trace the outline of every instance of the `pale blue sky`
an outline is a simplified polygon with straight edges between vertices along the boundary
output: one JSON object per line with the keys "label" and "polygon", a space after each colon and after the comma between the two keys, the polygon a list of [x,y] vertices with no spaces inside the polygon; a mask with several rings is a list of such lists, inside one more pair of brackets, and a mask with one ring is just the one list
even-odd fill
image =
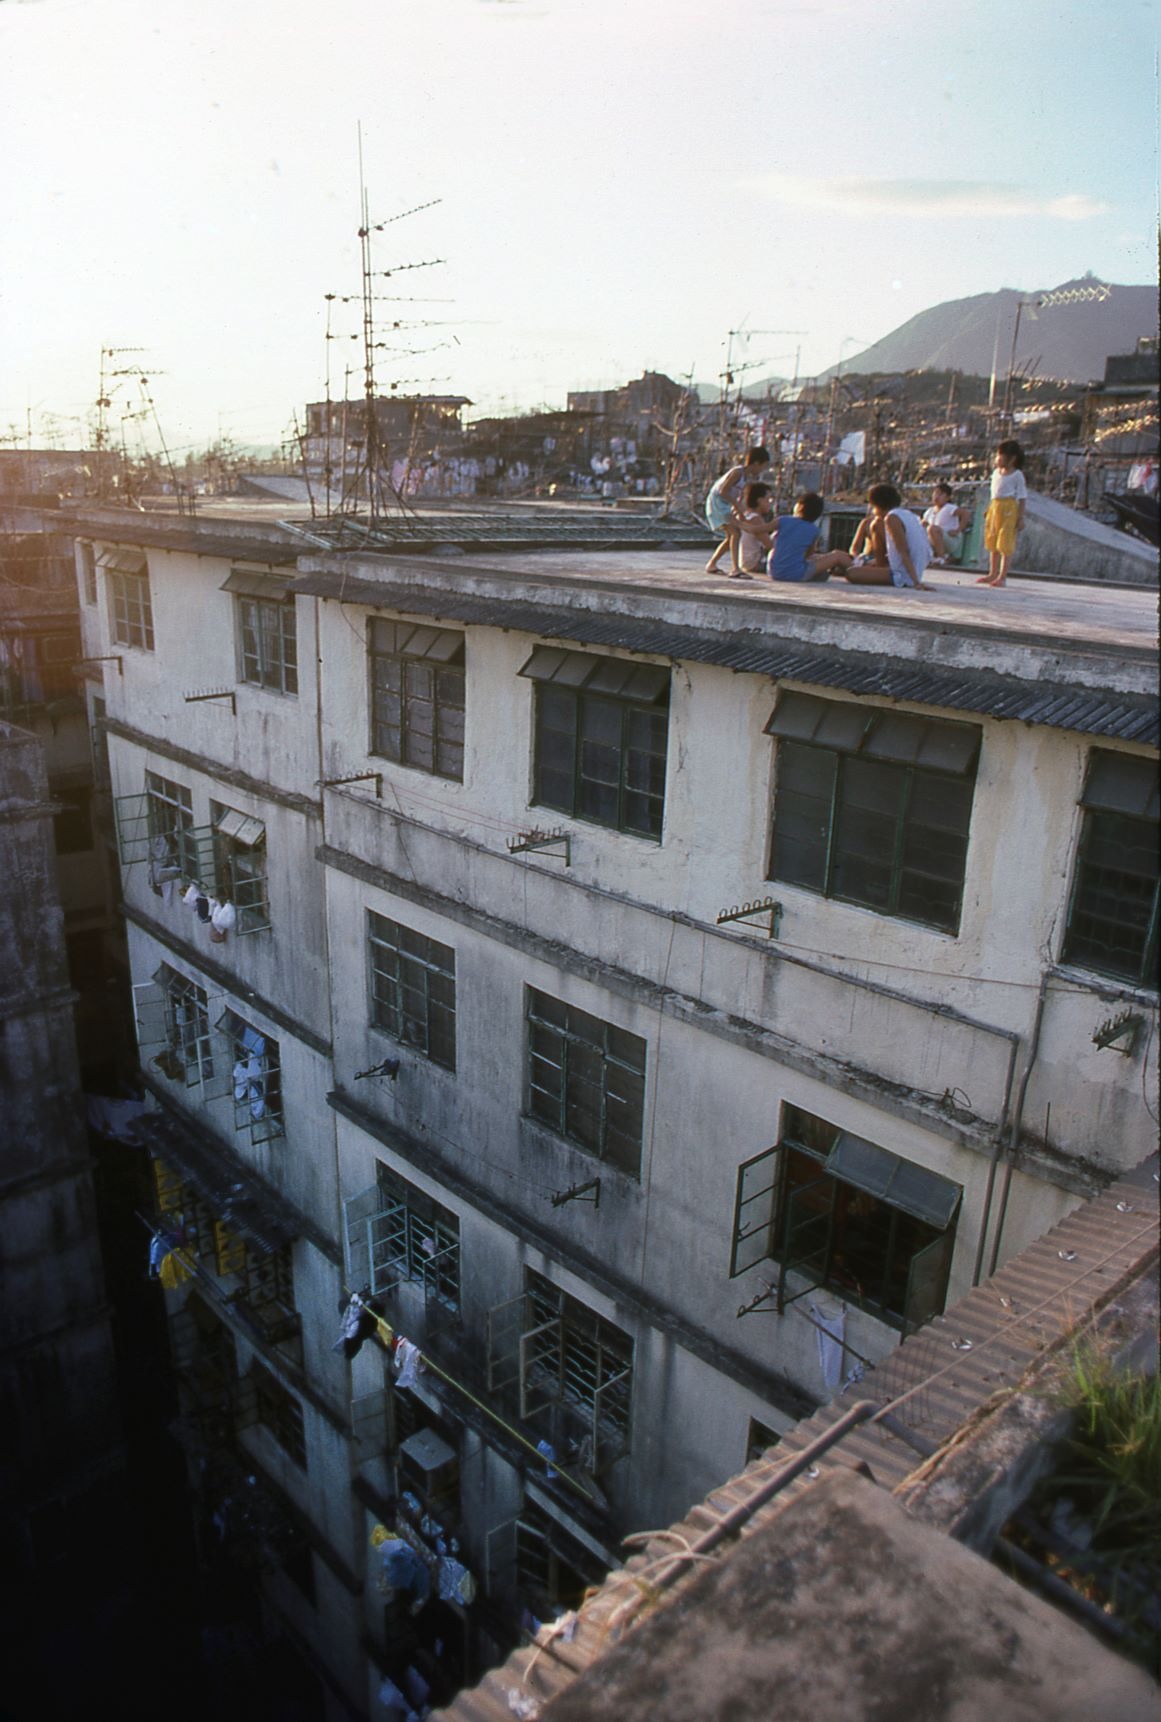
{"label": "pale blue sky", "polygon": [[[932,303],[1001,287],[1044,288],[1089,269],[1112,282],[1155,279],[1157,6],[1149,0],[947,0],[408,0],[0,0],[0,434],[32,415],[89,413],[102,344],[144,347],[165,437],[177,447],[227,431],[244,440],[274,440],[324,383],[324,294],[358,291],[356,120],[361,120],[372,220],[439,197],[440,205],[392,228],[376,245],[377,266],[446,257],[448,266],[401,276],[383,290],[434,294],[453,303],[396,309],[454,323],[410,336],[415,347],[458,338],[448,350],[380,359],[381,383],[395,375],[505,411],[563,403],[567,388],[609,385],[653,367],[711,383],[722,369],[729,329],[805,331],[736,341],[733,356],[788,373],[800,342],[804,375],[846,357]],[[357,344],[332,343],[336,394]]]}

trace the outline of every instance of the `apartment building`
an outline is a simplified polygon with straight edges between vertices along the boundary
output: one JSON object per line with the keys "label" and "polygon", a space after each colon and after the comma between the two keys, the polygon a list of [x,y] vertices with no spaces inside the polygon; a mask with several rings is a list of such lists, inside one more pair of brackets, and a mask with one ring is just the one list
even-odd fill
{"label": "apartment building", "polygon": [[[523,1614],[544,1619],[604,1571],[626,1532],[671,1521],[765,1444],[1155,1145],[1157,826],[1156,612],[1146,594],[1023,583],[997,604],[950,574],[932,595],[721,586],[690,550],[553,550],[417,554],[390,545],[336,552],[323,522],[302,530],[226,517],[188,521],[92,512],[77,521],[85,653],[107,662],[99,716],[114,797],[143,1086],[157,1103],[142,1133],[156,1164],[156,1227],[193,1269],[168,1292],[192,1467],[217,1536],[258,1540],[265,1606],[304,1647],[335,1715],[373,1713],[381,1682],[424,1681],[437,1701],[505,1647]],[[379,1314],[360,1326],[353,1291]]]}

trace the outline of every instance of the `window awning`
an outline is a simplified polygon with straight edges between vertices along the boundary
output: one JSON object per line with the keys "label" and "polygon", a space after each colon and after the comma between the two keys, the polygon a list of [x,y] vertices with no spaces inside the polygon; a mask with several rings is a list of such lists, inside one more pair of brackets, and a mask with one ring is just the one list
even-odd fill
{"label": "window awning", "polygon": [[370,642],[373,651],[449,664],[463,661],[464,649],[464,636],[462,632],[425,625],[372,618],[370,622]]}
{"label": "window awning", "polygon": [[793,691],[783,692],[763,733],[825,748],[835,752],[938,770],[963,777],[974,766],[981,734],[974,726],[941,721],[903,712],[869,708],[857,702],[827,700],[814,695]]}
{"label": "window awning", "polygon": [[1161,802],[1157,764],[1153,761],[1132,756],[1097,750],[1093,754],[1082,800],[1084,806],[1092,809],[1157,820]]}
{"label": "window awning", "polygon": [[942,1229],[950,1223],[962,1196],[962,1188],[950,1180],[848,1132],[841,1131],[827,1158],[826,1169],[828,1174],[870,1194],[930,1225]]}
{"label": "window awning", "polygon": [[536,648],[518,674],[531,680],[651,704],[661,703],[669,697],[670,673],[667,667],[543,646]]}
{"label": "window awning", "polygon": [[277,601],[282,601],[293,595],[293,579],[284,573],[233,569],[220,589],[234,594]]}
{"label": "window awning", "polygon": [[108,571],[132,574],[145,574],[147,570],[147,557],[143,551],[120,547],[110,547],[100,551],[96,556],[97,565]]}
{"label": "window awning", "polygon": [[254,847],[265,840],[265,827],[262,821],[227,808],[215,822],[215,829],[218,834],[231,839],[246,847]]}

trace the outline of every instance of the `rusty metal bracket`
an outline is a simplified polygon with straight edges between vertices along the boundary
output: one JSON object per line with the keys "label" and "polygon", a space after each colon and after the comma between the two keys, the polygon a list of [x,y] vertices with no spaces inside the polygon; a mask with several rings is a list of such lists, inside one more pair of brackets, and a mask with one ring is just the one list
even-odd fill
{"label": "rusty metal bracket", "polygon": [[236,699],[234,689],[221,689],[182,695],[184,703],[197,703],[221,700],[229,700],[231,714],[236,716]]}
{"label": "rusty metal bracket", "polygon": [[778,936],[783,910],[781,903],[768,897],[721,910],[718,914],[715,924],[738,923],[764,930],[768,938],[772,939]]}
{"label": "rusty metal bracket", "polygon": [[562,829],[546,830],[535,828],[507,840],[507,850],[513,855],[526,852],[536,852],[548,854],[563,860],[566,867],[571,866],[571,836]]}

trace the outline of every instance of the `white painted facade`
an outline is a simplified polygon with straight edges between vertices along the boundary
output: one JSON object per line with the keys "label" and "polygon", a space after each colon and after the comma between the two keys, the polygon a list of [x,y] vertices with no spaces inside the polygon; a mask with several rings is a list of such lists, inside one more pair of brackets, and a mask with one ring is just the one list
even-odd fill
{"label": "white painted facade", "polygon": [[[587,557],[576,579],[564,558],[299,557],[297,697],[241,681],[231,571],[293,570],[289,536],[237,526],[117,522],[85,522],[95,543],[140,545],[147,553],[154,650],[117,645],[104,592],[86,612],[86,651],[122,654],[103,681],[114,796],[141,797],[149,770],[188,789],[195,827],[223,804],[264,824],[270,928],[217,943],[180,898],[158,899],[142,862],[123,870],[134,984],[144,989],[164,963],[279,1045],[285,1134],[258,1145],[235,1131],[234,1102],[148,1070],[150,1085],[304,1219],[293,1253],[303,1363],[263,1359],[301,1404],[308,1462],[303,1473],[259,1426],[240,1437],[312,1523],[321,1546],[314,1610],[294,1602],[294,1621],[349,1709],[373,1703],[381,1610],[366,1535],[392,1488],[383,1350],[370,1343],[349,1366],[335,1351],[346,1208],[387,1168],[459,1223],[459,1320],[404,1283],[387,1299],[386,1319],[431,1354],[417,1393],[443,1428],[457,1429],[462,1556],[483,1588],[503,1564],[509,1528],[530,1499],[580,1542],[611,1553],[623,1532],[673,1520],[744,1461],[752,1420],[775,1433],[828,1393],[809,1296],[738,1317],[779,1273],[769,1258],[729,1278],[739,1166],[777,1144],[789,1104],[961,1188],[946,1302],[1053,1224],[1095,1185],[1134,1164],[1155,1146],[1156,993],[1061,960],[1091,748],[1156,761],[1156,749],[1110,737],[788,680],[780,688],[974,725],[980,740],[958,932],[952,935],[768,878],[778,744],[765,730],[779,691],[769,675],[660,652],[604,645],[609,619],[792,645],[954,673],[964,685],[998,676],[1144,702],[1156,689],[1155,624],[1144,609],[1132,648],[965,611],[959,626],[882,605],[719,597],[683,587],[685,561]],[[521,671],[544,642],[670,669],[667,761],[661,842],[563,815],[533,803],[537,690]],[[531,1268],[632,1343],[630,1449],[598,1479],[609,1512],[581,1503],[528,1452],[546,1425],[488,1406],[488,1312],[521,1294]],[[646,1046],[639,1177],[617,1170],[528,1116],[528,988],[636,1036]],[[463,631],[466,717],[462,782],[398,764],[370,752],[368,622],[377,615]],[[372,1023],[368,915],[374,913],[455,952],[455,1071],[443,1068]],[[849,1302],[845,1362],[887,1354],[898,1330]],[[716,920],[723,909],[770,897],[782,906],[777,928]],[[1124,1011],[1141,1018],[1131,1053],[1093,1043],[1101,1026]],[[533,828],[567,832],[569,855],[509,847]],[[557,1197],[600,1176],[600,1203]],[[820,1287],[816,1301],[832,1312],[841,1294]]]}

